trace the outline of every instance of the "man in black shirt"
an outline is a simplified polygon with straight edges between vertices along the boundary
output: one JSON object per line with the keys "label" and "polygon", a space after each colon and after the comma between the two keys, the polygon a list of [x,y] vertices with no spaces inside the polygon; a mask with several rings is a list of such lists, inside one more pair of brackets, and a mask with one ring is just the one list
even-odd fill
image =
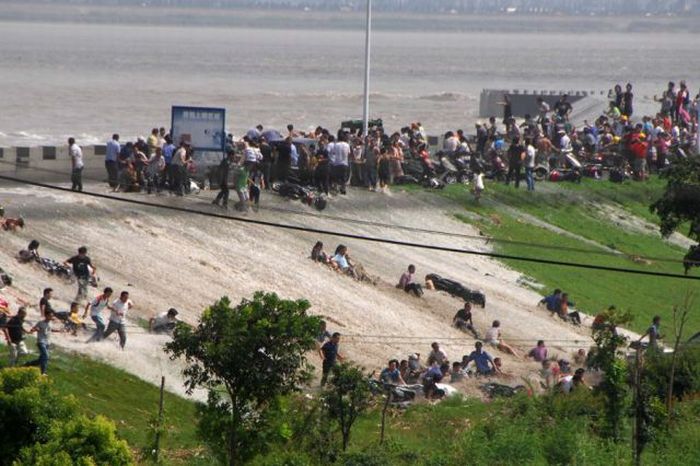
{"label": "man in black shirt", "polygon": [[43,290],[43,294],[39,304],[40,313],[43,319],[46,311],[54,311],[50,303],[50,300],[52,297],[53,288],[46,288]]}
{"label": "man in black shirt", "polygon": [[572,111],[572,105],[568,101],[568,94],[563,94],[560,99],[555,105],[554,109],[558,116],[564,120],[568,121],[570,112]]}
{"label": "man in black shirt", "polygon": [[278,146],[277,151],[277,175],[280,182],[286,182],[291,168],[292,149],[291,148],[293,143],[291,137],[288,137],[284,142]]}
{"label": "man in black shirt", "polygon": [[469,302],[465,302],[463,309],[458,310],[453,319],[453,325],[457,328],[464,331],[469,331],[473,334],[476,339],[481,339],[476,329],[473,324],[472,318],[471,305]]}
{"label": "man in black shirt", "polygon": [[271,169],[273,161],[272,149],[265,137],[260,136],[260,142],[259,149],[262,156],[262,160],[260,165],[263,177],[264,189],[268,190],[270,189],[271,175]]}
{"label": "man in black shirt", "polygon": [[328,376],[335,364],[337,359],[341,361],[345,358],[341,355],[340,356],[338,347],[340,339],[340,333],[337,332],[332,335],[331,339],[322,346],[319,351],[322,361],[322,371],[321,386],[325,385]]}
{"label": "man in black shirt", "polygon": [[87,248],[83,246],[78,249],[78,254],[66,260],[65,265],[72,265],[74,274],[78,283],[78,292],[74,300],[76,303],[81,303],[87,299],[87,289],[91,276],[94,276],[96,272],[96,268],[92,265],[91,260],[87,255]]}
{"label": "man in black shirt", "polygon": [[512,142],[508,150],[508,154],[509,166],[506,181],[506,185],[508,185],[514,176],[515,187],[519,188],[522,163],[525,157],[525,148],[521,145],[518,137],[515,137]]}
{"label": "man in black shirt", "polygon": [[24,334],[28,332],[23,327],[26,316],[26,310],[24,307],[20,307],[16,315],[12,317],[8,320],[4,329],[6,338],[10,349],[10,365],[13,366],[17,363],[17,360],[20,355],[25,355],[30,354],[24,342]]}
{"label": "man in black shirt", "polygon": [[223,158],[218,168],[218,173],[220,186],[220,190],[212,204],[217,205],[221,202],[221,206],[228,209],[229,189],[229,175],[231,163],[233,162],[234,152],[230,150],[225,158]]}

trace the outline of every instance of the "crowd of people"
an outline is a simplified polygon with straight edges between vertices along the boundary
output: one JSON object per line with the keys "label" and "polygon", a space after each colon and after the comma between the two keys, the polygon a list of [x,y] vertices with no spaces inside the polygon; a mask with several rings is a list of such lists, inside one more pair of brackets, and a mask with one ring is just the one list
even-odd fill
{"label": "crowd of people", "polygon": [[[477,122],[472,135],[461,129],[444,132],[442,146],[432,153],[426,131],[420,122],[411,123],[394,132],[387,131],[381,122],[374,122],[366,136],[362,134],[361,125],[349,125],[334,131],[319,126],[312,131],[299,131],[290,123],[283,134],[259,124],[237,140],[230,133],[226,138],[224,156],[219,164],[201,167],[187,138],[176,142],[164,127],[152,129],[150,135],[122,144],[116,133],[106,144],[105,164],[109,185],[116,191],[170,192],[179,197],[206,183],[220,191],[212,204],[227,208],[231,185],[239,198],[235,206],[239,211],[257,207],[262,192],[273,188],[275,183],[292,183],[314,187],[321,195],[346,194],[348,184],[374,191],[386,191],[390,185],[429,181],[425,186],[440,187],[445,179],[437,175],[445,170],[458,170],[450,180],[470,182],[477,201],[485,189],[485,179],[501,180],[516,187],[524,180],[528,191],[534,191],[537,179],[578,181],[583,176],[600,178],[604,169],[610,170],[610,180],[621,181],[629,177],[644,181],[651,172],[662,170],[674,160],[697,150],[698,114],[698,95],[693,98],[684,80],[677,85],[672,81],[656,100],[661,106],[654,115],[637,116],[632,83],[614,85],[606,111],[593,121],[578,126],[570,119],[574,107],[565,93],[552,107],[541,96],[537,101],[537,113],[514,118],[510,95],[504,95],[502,121],[493,116],[486,122]],[[72,189],[82,191],[83,154],[73,137],[68,140],[72,172]]]}
{"label": "crowd of people", "polygon": [[[588,353],[582,347],[573,355],[574,363],[580,367],[574,371],[568,357],[551,354],[543,339],[525,353],[503,338],[500,320],[494,320],[489,328],[482,334],[474,323],[472,312],[472,303],[465,297],[463,307],[457,310],[452,320],[452,326],[471,335],[475,340],[473,350],[452,362],[438,342],[433,343],[424,363],[419,353],[412,353],[405,359],[391,359],[378,375],[378,382],[391,387],[397,386],[409,391],[420,391],[427,399],[439,399],[450,392],[444,384],[456,383],[471,377],[485,377],[508,380],[509,376],[504,370],[504,363],[500,353],[520,359],[531,360],[538,364],[542,387],[546,389],[557,388],[566,394],[578,386],[586,386],[584,379]],[[325,383],[334,364],[343,358],[339,350],[341,338],[341,333],[330,333],[324,320],[317,336],[319,353],[323,362],[321,385]],[[558,289],[540,301],[553,315],[578,326],[582,325],[580,313],[569,309],[574,303],[569,300],[567,294]],[[343,272],[348,265],[343,260],[348,248],[340,245],[333,256],[323,253],[323,244],[319,241],[314,246],[311,253],[312,260],[329,266],[333,270]],[[416,267],[412,263],[402,274],[396,287],[406,293],[419,298],[424,295],[423,286],[415,281]],[[652,327],[642,338],[648,336],[650,341],[656,341],[658,326]],[[435,289],[428,279],[427,289]],[[493,356],[488,349],[497,353]]]}
{"label": "crowd of people", "polygon": [[[94,326],[94,330],[85,343],[93,343],[108,339],[113,334],[117,334],[120,348],[124,350],[127,340],[127,316],[134,304],[128,291],[124,290],[115,299],[112,287],[106,287],[92,299],[89,298],[89,287],[97,284],[96,275],[97,269],[90,257],[86,247],[82,246],[77,249],[77,254],[65,260],[62,265],[70,269],[77,285],[76,295],[70,302],[68,310],[59,310],[54,307],[54,290],[50,287],[44,288],[38,303],[38,320],[31,326],[27,320],[29,305],[20,305],[13,316],[8,301],[0,296],[0,328],[9,349],[9,362],[11,366],[18,365],[20,357],[34,354],[26,347],[25,336],[36,333],[38,358],[21,363],[26,366],[38,366],[42,374],[46,374],[50,357],[51,333],[68,333],[76,336],[89,331],[85,320],[89,314]],[[150,318],[148,329],[151,333],[172,333],[178,321],[178,311],[173,307]],[[32,239],[27,248],[19,252],[17,258],[20,263],[33,264],[41,260],[38,241]]]}
{"label": "crowd of people", "polygon": [[[594,349],[577,348],[570,356],[564,348],[561,354],[552,353],[542,338],[524,352],[517,345],[507,342],[503,336],[501,322],[495,319],[482,334],[474,323],[471,300],[467,296],[453,295],[464,299],[463,307],[457,310],[451,322],[452,326],[472,336],[475,341],[472,351],[452,361],[437,341],[433,343],[424,363],[419,353],[412,353],[405,359],[390,359],[378,376],[377,381],[387,387],[400,387],[399,393],[411,392],[411,400],[416,392],[421,392],[427,399],[438,399],[450,394],[450,387],[445,385],[459,382],[469,378],[511,379],[504,367],[504,360],[497,354],[501,354],[536,363],[542,389],[548,390],[552,389],[567,393],[580,386],[588,387],[585,377],[591,366],[590,355],[594,353]],[[344,359],[340,352],[341,334],[327,330],[327,323],[323,321],[317,337],[319,352],[322,362],[322,386],[325,382],[336,361]],[[549,311],[552,316],[578,327],[582,326],[582,315],[573,309],[574,305],[567,293],[557,289],[539,301],[538,305]],[[343,272],[345,264],[339,254],[347,253],[347,248],[341,244],[333,257],[323,253],[323,245],[319,240],[312,250],[311,257],[314,261],[329,265],[331,269]],[[401,275],[396,288],[417,298],[424,296],[423,286],[415,281],[416,267],[412,263]],[[654,350],[660,349],[660,317],[656,316],[649,328],[632,347],[639,344]],[[606,325],[604,317],[606,313],[600,313],[594,318],[590,329],[597,330]],[[436,289],[427,278],[426,289],[431,290]],[[649,343],[640,343],[647,338]]]}
{"label": "crowd of people", "polygon": [[[573,107],[564,94],[552,108],[540,97],[538,113],[519,120],[514,118],[509,95],[504,96],[504,117],[500,124],[494,116],[486,123],[477,122],[473,137],[460,130],[445,132],[441,153],[463,156],[477,200],[482,193],[486,176],[519,186],[523,174],[529,192],[535,189],[535,169],[544,160],[549,169],[580,168],[579,160],[599,160],[610,155],[616,167],[632,166],[635,178],[644,181],[650,171],[661,170],[675,157],[693,149],[698,131],[698,96],[694,98],[684,80],[677,85],[672,81],[656,100],[661,105],[657,114],[637,117],[632,83],[614,87],[606,114],[577,128],[570,119]],[[237,209],[244,210],[258,205],[262,191],[273,189],[274,184],[291,182],[315,186],[323,195],[346,195],[348,183],[374,191],[385,191],[390,185],[405,182],[412,160],[424,177],[435,175],[439,161],[431,154],[425,129],[418,121],[389,134],[382,125],[373,125],[365,136],[358,127],[342,128],[334,132],[321,127],[306,133],[288,125],[286,135],[255,126],[236,142],[230,134],[226,141],[225,156],[206,176],[219,191],[212,204],[227,208],[231,182],[238,196]],[[122,349],[126,343],[126,316],[133,305],[126,290],[115,299],[109,286],[89,302],[89,284],[96,282],[96,268],[83,246],[62,265],[71,268],[79,289],[67,312],[57,312],[51,307],[52,289],[46,288],[39,304],[41,320],[27,330],[23,324],[28,314],[24,308],[3,320],[3,330],[11,349],[12,362],[27,351],[22,342],[24,333],[38,333],[39,364],[45,373],[49,358],[49,341],[55,319],[64,323],[61,329],[75,333],[84,328],[88,312],[96,330],[88,341],[99,341],[117,333]],[[181,197],[192,189],[191,177],[195,169],[194,151],[187,140],[174,141],[166,128],[153,128],[149,136],[123,145],[117,133],[106,144],[105,167],[109,186],[116,191],[157,193],[167,191]],[[520,358],[520,350],[504,340],[498,319],[482,334],[473,323],[471,305],[484,302],[471,297],[479,295],[465,288],[438,288],[458,290],[450,294],[466,297],[464,307],[456,312],[451,324],[477,338],[474,351],[451,364],[436,343],[424,368],[416,353],[404,361],[391,360],[382,377],[393,382],[430,381],[427,392],[435,392],[432,382],[438,383],[448,375],[454,380],[470,373],[485,375],[501,374],[502,359],[490,355],[483,346]],[[339,245],[332,254],[326,254],[320,241],[312,248],[311,259],[358,280],[377,283],[358,262],[350,258],[346,245]],[[552,314],[575,325],[583,324],[567,293],[557,290],[540,301]],[[73,137],[68,139],[72,190],[82,191],[83,152]],[[400,278],[396,287],[418,298],[424,295],[423,285],[416,281],[416,267],[411,264]],[[339,334],[333,334],[319,346],[326,370],[338,359]],[[149,321],[151,331],[172,330],[178,311],[171,309]],[[549,364],[543,341],[526,354],[544,365]],[[25,227],[24,220],[5,218],[3,213],[0,226],[7,231]],[[441,277],[428,275],[424,287],[435,288],[437,283],[446,286]],[[658,338],[658,321],[647,334],[654,347]],[[25,254],[38,256],[37,247],[30,246]],[[581,382],[583,378],[572,375],[573,384]],[[78,315],[85,302],[83,316]],[[109,310],[108,320],[102,315]]]}

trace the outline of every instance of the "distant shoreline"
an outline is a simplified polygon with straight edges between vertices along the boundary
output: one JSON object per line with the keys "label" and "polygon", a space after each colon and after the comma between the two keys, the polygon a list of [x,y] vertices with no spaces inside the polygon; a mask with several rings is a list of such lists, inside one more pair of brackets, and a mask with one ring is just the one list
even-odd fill
{"label": "distant shoreline", "polygon": [[[235,9],[138,7],[130,6],[118,7],[86,5],[51,4],[30,2],[0,2],[0,22],[25,22],[164,26],[179,26],[235,28],[333,30],[363,30],[364,18],[362,14],[354,12],[341,12],[285,10],[249,10]],[[697,16],[681,17],[607,16],[603,17],[518,15],[503,14],[482,16],[377,12],[374,17],[374,29],[380,31],[466,33],[570,33],[574,34],[599,33],[698,33]]]}

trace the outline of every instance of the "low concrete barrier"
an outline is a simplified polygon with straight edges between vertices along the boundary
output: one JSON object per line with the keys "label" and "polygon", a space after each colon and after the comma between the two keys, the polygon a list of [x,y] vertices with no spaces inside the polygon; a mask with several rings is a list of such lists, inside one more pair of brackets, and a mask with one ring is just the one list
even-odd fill
{"label": "low concrete barrier", "polygon": [[[67,146],[42,146],[40,147],[10,147],[0,148],[0,174],[7,176],[12,176],[33,181],[70,182],[71,163]],[[84,166],[83,175],[84,180],[106,180],[106,171],[104,165],[104,145],[100,146],[82,146]]]}
{"label": "low concrete barrier", "polygon": [[608,94],[607,91],[591,91],[571,90],[567,91],[559,90],[505,90],[485,89],[481,91],[480,100],[480,106],[479,113],[480,117],[485,118],[492,116],[503,119],[504,106],[499,104],[504,101],[504,95],[509,95],[512,106],[513,116],[522,118],[527,114],[534,116],[538,114],[538,106],[537,99],[541,97],[553,108],[554,104],[559,100],[562,95],[567,94],[569,101],[572,105],[576,102],[587,97],[597,96],[602,100],[606,98]]}

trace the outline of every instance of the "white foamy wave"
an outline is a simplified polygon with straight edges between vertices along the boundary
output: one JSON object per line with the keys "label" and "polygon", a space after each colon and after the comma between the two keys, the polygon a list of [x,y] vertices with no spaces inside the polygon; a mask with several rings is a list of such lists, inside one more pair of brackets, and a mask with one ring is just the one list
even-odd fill
{"label": "white foamy wave", "polygon": [[[265,92],[260,95],[267,98],[288,99],[298,99],[344,101],[342,100],[353,101],[357,101],[363,99],[363,94],[359,93],[352,93],[334,92],[331,91],[327,92],[297,93],[275,92]],[[415,96],[393,93],[374,92],[370,94],[370,99],[377,100],[407,99],[416,98]]]}
{"label": "white foamy wave", "polygon": [[452,92],[441,92],[441,93],[425,95],[418,98],[424,100],[443,102],[447,102],[466,101],[476,100],[476,97],[465,94]]}
{"label": "white foamy wave", "polygon": [[47,139],[47,136],[29,132],[27,131],[18,131],[9,133],[8,137],[26,141],[43,141]]}
{"label": "white foamy wave", "polygon": [[27,146],[31,147],[40,146],[57,146],[66,145],[68,137],[74,137],[80,146],[85,146],[103,144],[107,140],[105,136],[100,136],[90,133],[62,134],[43,134],[26,131],[16,131],[7,133],[0,133],[0,147],[20,147]]}

